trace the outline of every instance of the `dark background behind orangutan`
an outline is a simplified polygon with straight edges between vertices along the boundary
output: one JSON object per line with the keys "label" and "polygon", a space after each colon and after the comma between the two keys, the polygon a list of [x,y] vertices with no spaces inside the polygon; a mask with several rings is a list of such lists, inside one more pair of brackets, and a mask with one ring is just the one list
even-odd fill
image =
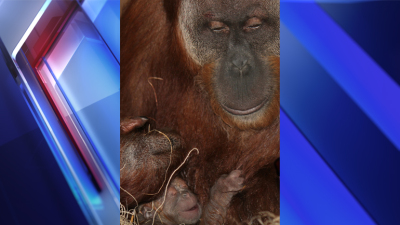
{"label": "dark background behind orangutan", "polygon": [[[210,188],[220,176],[236,169],[241,169],[245,178],[245,188],[233,198],[228,214],[233,220],[246,221],[261,211],[270,211],[279,215],[279,180],[273,163],[279,156],[279,1],[214,1],[213,7],[208,6],[212,1],[203,1],[199,13],[190,6],[182,6],[180,0],[151,1],[137,0],[129,3],[122,17],[121,34],[122,59],[121,86],[121,119],[138,116],[145,116],[150,118],[151,129],[170,129],[176,131],[184,141],[186,153],[193,148],[199,148],[199,154],[192,156],[181,174],[198,196],[203,206],[208,200]],[[135,172],[144,174],[149,171],[144,170]],[[130,178],[121,176],[121,187],[124,179]],[[203,16],[196,16],[197,12]]]}

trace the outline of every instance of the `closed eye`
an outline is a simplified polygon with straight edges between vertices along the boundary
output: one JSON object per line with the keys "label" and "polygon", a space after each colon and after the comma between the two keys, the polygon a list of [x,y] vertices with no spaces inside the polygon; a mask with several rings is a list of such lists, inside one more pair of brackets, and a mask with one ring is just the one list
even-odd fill
{"label": "closed eye", "polygon": [[212,31],[221,31],[226,28],[224,27],[218,27],[216,28],[211,28]]}
{"label": "closed eye", "polygon": [[262,20],[256,17],[253,17],[247,20],[243,29],[248,32],[259,28],[262,26]]}
{"label": "closed eye", "polygon": [[260,27],[262,25],[260,24],[256,24],[254,25],[248,26],[248,28],[255,29]]}
{"label": "closed eye", "polygon": [[229,31],[229,27],[224,23],[219,21],[212,21],[209,23],[209,27],[213,32],[217,33],[224,32],[224,33]]}

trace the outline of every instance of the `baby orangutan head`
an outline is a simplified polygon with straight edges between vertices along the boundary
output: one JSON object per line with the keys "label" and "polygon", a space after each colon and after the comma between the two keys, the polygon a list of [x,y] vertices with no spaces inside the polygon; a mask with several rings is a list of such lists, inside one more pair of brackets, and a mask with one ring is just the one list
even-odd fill
{"label": "baby orangutan head", "polygon": [[[140,212],[143,216],[145,220],[153,220],[154,216],[155,216],[156,221],[159,221],[167,225],[184,224],[188,225],[191,224],[195,224],[199,221],[202,212],[196,196],[189,190],[187,185],[185,181],[178,177],[175,177],[168,188],[164,204],[157,212],[156,211],[163,202],[165,197],[163,196],[154,201],[140,206]],[[156,213],[159,215],[154,215]]]}

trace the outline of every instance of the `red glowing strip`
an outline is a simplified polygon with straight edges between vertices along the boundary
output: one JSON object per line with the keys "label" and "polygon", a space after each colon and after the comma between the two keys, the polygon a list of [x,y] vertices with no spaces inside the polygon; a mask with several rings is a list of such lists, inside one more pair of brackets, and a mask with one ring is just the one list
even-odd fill
{"label": "red glowing strip", "polygon": [[35,68],[39,65],[45,55],[48,51],[57,37],[70,16],[74,11],[78,5],[75,1],[52,1],[31,33],[24,44],[22,48],[30,64]]}
{"label": "red glowing strip", "polygon": [[48,52],[56,39],[72,14],[79,5],[74,1],[52,1],[25,42],[21,49],[23,50],[30,64],[34,66],[34,72],[45,94],[57,116],[67,133],[75,148],[79,150],[78,152],[83,161],[96,181],[96,183],[101,190],[103,185],[102,186],[101,178],[93,164],[91,159],[90,159],[84,154],[81,139],[76,132],[72,132],[77,129],[68,124],[67,119],[62,115],[63,107],[57,103],[57,96],[53,96],[47,85],[45,80],[40,73],[38,67],[42,64],[43,58]]}

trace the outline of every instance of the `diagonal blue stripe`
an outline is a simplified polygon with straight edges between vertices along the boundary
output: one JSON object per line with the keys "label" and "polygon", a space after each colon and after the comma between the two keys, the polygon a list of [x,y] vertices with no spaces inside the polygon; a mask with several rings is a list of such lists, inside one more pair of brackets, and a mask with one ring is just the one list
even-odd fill
{"label": "diagonal blue stripe", "polygon": [[361,224],[365,225],[374,224],[374,222],[338,178],[331,170],[306,139],[289,119],[285,112],[281,111],[280,115],[281,137],[281,201],[281,220],[282,224],[317,224],[350,224],[348,225]]}
{"label": "diagonal blue stripe", "polygon": [[400,1],[375,1],[371,2],[365,2],[349,4],[325,3],[319,3],[318,5],[354,40],[396,83],[400,86],[400,66],[399,62],[400,44],[400,29],[393,29],[396,27],[400,27],[400,16],[399,12],[400,6]]}
{"label": "diagonal blue stripe", "polygon": [[281,19],[283,22],[321,65],[327,70],[332,77],[389,139],[400,151],[400,106],[399,102],[400,96],[400,87],[347,35],[316,3],[281,3]]}
{"label": "diagonal blue stripe", "polygon": [[[400,153],[390,141],[354,102],[310,54],[292,34],[284,24],[281,24],[281,105],[286,112],[323,158],[375,220],[382,224],[399,224],[400,218],[397,213],[400,200],[400,184],[399,179],[393,179],[400,176]],[[283,6],[281,14],[287,13]],[[281,137],[282,143],[287,141]],[[299,6],[301,10],[307,10]],[[282,157],[286,154],[282,152]]]}

